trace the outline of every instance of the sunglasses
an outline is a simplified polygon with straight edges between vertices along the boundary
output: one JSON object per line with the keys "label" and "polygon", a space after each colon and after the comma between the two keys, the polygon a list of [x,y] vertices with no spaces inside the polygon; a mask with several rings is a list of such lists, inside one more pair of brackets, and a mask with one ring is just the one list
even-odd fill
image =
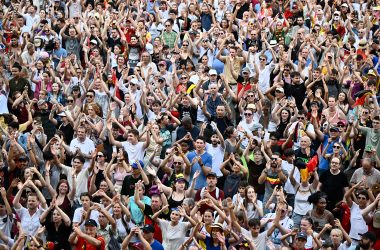
{"label": "sunglasses", "polygon": [[335,148],[339,149],[341,147],[339,146],[333,146],[333,148]]}
{"label": "sunglasses", "polygon": [[73,103],[75,101],[73,100],[67,100],[68,103]]}
{"label": "sunglasses", "polygon": [[97,157],[104,157],[104,155],[97,155]]}
{"label": "sunglasses", "polygon": [[297,117],[298,120],[304,120],[306,118],[304,117]]}
{"label": "sunglasses", "polygon": [[182,165],[182,162],[173,162],[173,165]]}
{"label": "sunglasses", "polygon": [[254,97],[254,95],[247,95],[247,97]]}
{"label": "sunglasses", "polygon": [[245,116],[252,116],[254,114],[250,113],[244,113]]}
{"label": "sunglasses", "polygon": [[260,58],[260,61],[265,61],[267,59],[263,58]]}
{"label": "sunglasses", "polygon": [[91,95],[86,95],[86,97],[94,98],[93,97],[95,96]]}
{"label": "sunglasses", "polygon": [[188,79],[186,78],[188,77],[182,77],[179,79],[184,80]]}

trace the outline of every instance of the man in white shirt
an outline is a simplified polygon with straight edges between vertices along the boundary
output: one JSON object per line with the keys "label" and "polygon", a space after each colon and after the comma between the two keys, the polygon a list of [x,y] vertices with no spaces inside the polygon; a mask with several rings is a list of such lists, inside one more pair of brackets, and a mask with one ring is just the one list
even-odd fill
{"label": "man in white shirt", "polygon": [[[109,132],[109,138],[110,144],[111,144],[117,147],[123,147],[124,149],[128,154],[129,165],[130,164],[132,164],[144,158],[145,150],[149,145],[150,143],[150,135],[151,133],[150,128],[147,130],[148,136],[146,136],[146,140],[145,142],[141,142],[138,140],[139,136],[139,134],[138,130],[132,129],[128,130],[127,141],[120,142],[115,140],[113,135]],[[108,131],[111,131],[112,124],[107,124],[107,127]]]}
{"label": "man in white shirt", "polygon": [[56,164],[62,171],[67,177],[68,182],[71,189],[72,190],[74,183],[76,187],[76,191],[74,201],[78,204],[80,204],[80,195],[88,191],[88,180],[89,176],[93,169],[94,164],[91,164],[91,166],[87,168],[84,168],[84,164],[85,160],[83,157],[78,155],[74,157],[72,163],[72,167],[65,166],[64,164],[57,162]]}
{"label": "man in white shirt", "polygon": [[[211,122],[211,125],[214,131],[213,132],[211,138],[211,145],[210,143],[206,143],[206,152],[208,152],[212,157],[212,172],[216,172],[217,178],[224,176],[223,175],[220,169],[220,166],[223,162],[225,145],[224,143],[224,139],[222,135],[216,125],[215,122]],[[203,137],[204,130],[207,124],[208,123],[204,123],[201,128],[200,135],[202,135]]]}
{"label": "man in white shirt", "polygon": [[[46,200],[40,191],[31,180],[24,181],[24,183],[17,193],[13,201],[14,208],[20,219],[22,228],[26,235],[36,235],[38,230],[41,225],[39,219],[42,214],[47,208]],[[27,208],[23,207],[19,202],[22,194],[24,190],[26,190],[27,196]]]}
{"label": "man in white shirt", "polygon": [[[289,174],[291,172],[294,166],[295,155],[294,150],[290,148],[291,149],[286,149],[284,152],[285,160],[282,161],[281,164],[282,169],[286,170]],[[289,178],[288,178],[284,186],[284,190],[286,191],[287,195],[287,201],[289,206],[294,207],[294,200],[296,191],[294,187],[291,183]],[[294,175],[293,176],[297,183],[300,184],[300,173],[298,168],[296,167],[294,171]]]}
{"label": "man in white shirt", "polygon": [[77,137],[71,141],[70,146],[68,146],[63,142],[62,141],[62,146],[64,147],[68,154],[82,156],[85,160],[84,164],[84,168],[85,168],[89,167],[90,161],[90,160],[95,149],[95,145],[94,142],[90,139],[86,137],[86,128],[80,125],[77,129]]}

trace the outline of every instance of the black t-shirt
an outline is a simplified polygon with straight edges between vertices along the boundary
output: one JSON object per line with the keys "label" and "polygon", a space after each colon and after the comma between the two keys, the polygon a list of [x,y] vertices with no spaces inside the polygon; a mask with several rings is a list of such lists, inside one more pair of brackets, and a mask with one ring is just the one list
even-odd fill
{"label": "black t-shirt", "polygon": [[327,194],[328,198],[327,200],[329,201],[328,208],[329,209],[333,208],[336,204],[338,202],[342,200],[344,196],[344,188],[349,186],[349,185],[346,174],[342,172],[336,175],[333,175],[330,171],[326,171],[321,174],[319,182],[323,185],[322,186],[321,191]]}
{"label": "black t-shirt", "polygon": [[[131,175],[129,175],[124,178],[121,191],[121,195],[125,195],[125,196],[129,195],[130,197],[134,196],[135,188],[135,184],[140,180],[142,180],[142,176],[141,175],[136,179]],[[146,186],[146,190],[148,189]]]}
{"label": "black t-shirt", "polygon": [[113,52],[115,45],[119,45],[122,46],[121,40],[120,37],[119,37],[115,39],[114,39],[111,37],[110,36],[107,40],[107,44],[112,50]]}
{"label": "black t-shirt", "polygon": [[266,163],[264,160],[261,164],[257,164],[253,161],[251,160],[247,163],[248,171],[249,171],[248,180],[249,185],[253,186],[257,194],[264,195],[265,189],[265,184],[260,184],[258,183],[258,179],[264,169],[265,169]]}
{"label": "black t-shirt", "polygon": [[298,110],[302,110],[302,104],[304,100],[306,91],[306,88],[304,83],[296,84],[289,84],[285,83],[284,88],[285,94],[288,98],[289,97],[291,96],[295,98],[296,103]]}
{"label": "black t-shirt", "polygon": [[74,130],[71,124],[69,123],[65,125],[61,121],[59,122],[58,123],[56,127],[58,131],[59,130],[62,131],[65,137],[64,139],[65,143],[69,145],[71,142],[73,138],[74,132]]}
{"label": "black t-shirt", "polygon": [[58,228],[58,230],[57,231],[55,225],[52,221],[52,212],[50,212],[46,219],[46,220],[43,224],[46,228],[47,236],[46,240],[54,243],[55,244],[54,249],[59,249],[70,250],[71,248],[70,244],[68,240],[70,233],[71,235],[72,229],[71,225],[67,226],[66,226],[63,221]]}
{"label": "black t-shirt", "polygon": [[[226,117],[220,118],[215,117],[217,116],[212,116],[211,119],[211,121],[214,121],[217,125],[217,127],[222,135],[224,135],[224,133],[227,127],[232,126],[233,126],[231,120]],[[223,139],[227,139],[226,137]]]}
{"label": "black t-shirt", "polygon": [[186,116],[190,116],[191,119],[193,124],[195,125],[197,121],[197,108],[191,105],[187,107],[181,104],[179,104],[178,107],[178,111],[180,115],[180,120],[181,120]]}

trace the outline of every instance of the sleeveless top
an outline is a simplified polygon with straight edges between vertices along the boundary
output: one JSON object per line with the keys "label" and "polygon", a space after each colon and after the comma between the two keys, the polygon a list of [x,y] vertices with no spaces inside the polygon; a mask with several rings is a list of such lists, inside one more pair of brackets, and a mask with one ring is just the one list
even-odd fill
{"label": "sleeveless top", "polygon": [[59,208],[63,210],[62,211],[66,213],[71,219],[73,215],[73,213],[72,206],[70,201],[67,196],[66,194],[65,197],[61,205],[59,205]]}
{"label": "sleeveless top", "polygon": [[176,208],[177,208],[177,207],[182,205],[184,198],[185,200],[185,195],[182,200],[178,201],[177,201],[172,198],[173,192],[172,194],[168,199],[168,201],[169,209]]}

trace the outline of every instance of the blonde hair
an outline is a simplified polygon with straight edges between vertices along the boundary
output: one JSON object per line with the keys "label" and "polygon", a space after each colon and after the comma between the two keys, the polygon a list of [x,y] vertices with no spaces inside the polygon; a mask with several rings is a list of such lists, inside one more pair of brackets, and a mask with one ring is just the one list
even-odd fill
{"label": "blonde hair", "polygon": [[330,235],[334,233],[336,233],[339,237],[341,242],[343,238],[343,233],[340,229],[336,228],[335,228],[331,230]]}

